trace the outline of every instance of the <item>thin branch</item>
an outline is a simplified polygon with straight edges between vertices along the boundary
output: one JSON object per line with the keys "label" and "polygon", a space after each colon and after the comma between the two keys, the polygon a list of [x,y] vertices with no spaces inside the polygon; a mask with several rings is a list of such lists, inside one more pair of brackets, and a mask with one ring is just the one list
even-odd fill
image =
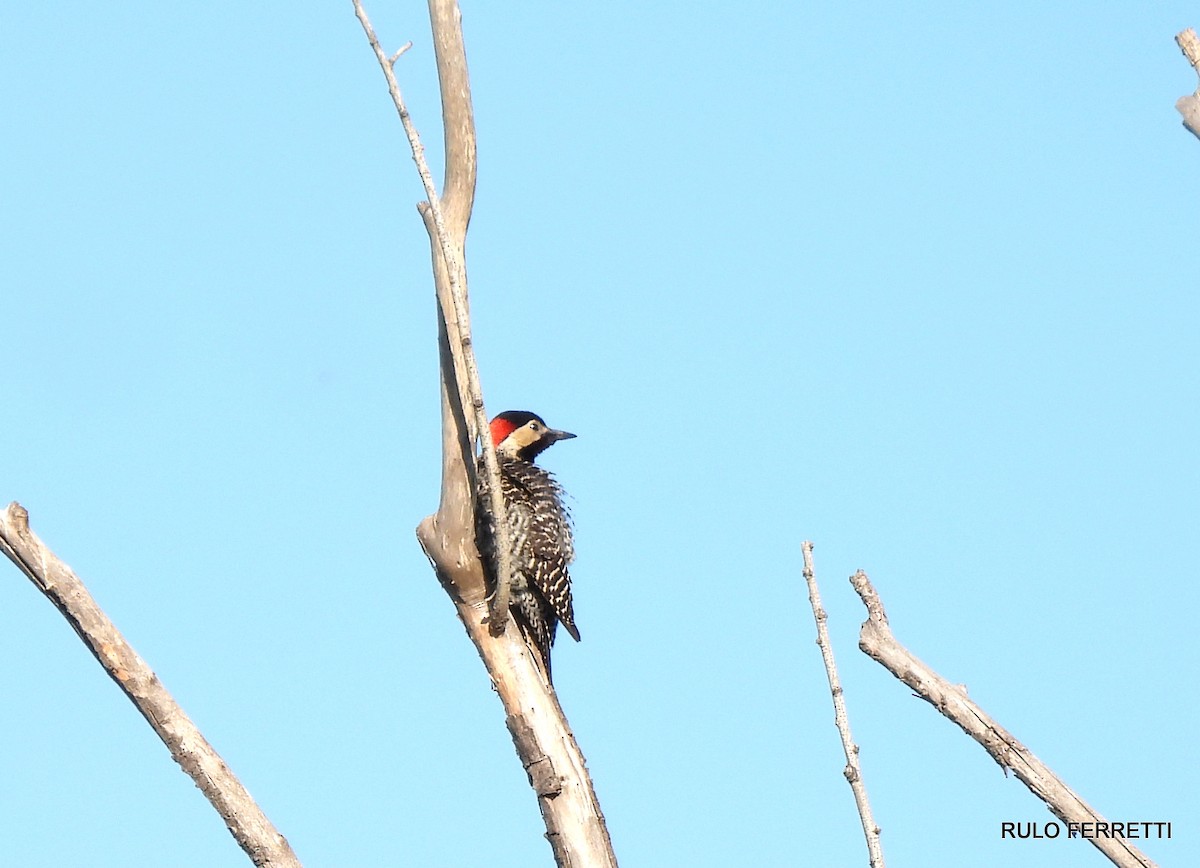
{"label": "thin branch", "polygon": [[435,238],[446,267],[454,316],[458,324],[459,353],[465,366],[467,394],[481,442],[485,471],[488,476],[488,510],[492,518],[496,558],[495,581],[490,610],[490,629],[495,636],[503,632],[508,618],[509,594],[512,572],[510,539],[495,448],[487,434],[488,424],[470,330],[467,301],[462,278],[464,266],[452,247],[432,175],[424,155],[424,148],[404,102],[394,70],[395,60],[404,52],[404,47],[390,59],[384,53],[360,0],[353,0],[354,9],[387,81],[389,91],[405,131],[427,198],[427,210],[433,222]]}
{"label": "thin branch", "polygon": [[[937,709],[983,747],[1005,771],[1009,770],[1046,804],[1052,813],[1068,825],[1068,832],[1085,824],[1105,824],[1105,828],[1111,828],[1105,818],[1087,804],[1021,743],[997,723],[969,698],[964,688],[950,683],[907,650],[892,634],[881,600],[866,574],[861,570],[849,580],[867,608],[868,616],[860,631],[860,648]],[[1155,868],[1155,864],[1124,838],[1087,835],[1088,840],[1120,868]]]}
{"label": "thin branch", "polygon": [[388,65],[394,69],[395,64],[399,58],[401,56],[413,47],[413,43],[410,41],[401,46],[392,56],[388,58]]}
{"label": "thin branch", "polygon": [[813,545],[810,541],[804,541],[802,547],[804,568],[803,573],[807,586],[816,624],[818,637],[817,643],[821,651],[831,691],[835,712],[835,723],[839,732],[846,759],[844,774],[850,785],[861,820],[866,842],[871,868],[884,868],[885,864],[880,837],[880,830],[874,820],[858,760],[859,750],[853,739],[847,713],[843,690],[841,686],[827,627],[827,614],[822,605],[812,557]]}
{"label": "thin branch", "polygon": [[[1182,116],[1185,127],[1200,139],[1200,86],[1194,93],[1180,98],[1175,105]],[[1187,28],[1176,35],[1175,39],[1185,56],[1196,72],[1200,77],[1200,39],[1193,28]]]}
{"label": "thin branch", "polygon": [[124,691],[170,751],[173,758],[190,777],[221,816],[236,841],[257,866],[276,868],[300,868],[301,864],[284,837],[273,826],[253,799],[154,674],[96,603],[79,578],[30,530],[27,511],[14,501],[0,518],[0,550],[23,572],[67,620],[115,683]]}

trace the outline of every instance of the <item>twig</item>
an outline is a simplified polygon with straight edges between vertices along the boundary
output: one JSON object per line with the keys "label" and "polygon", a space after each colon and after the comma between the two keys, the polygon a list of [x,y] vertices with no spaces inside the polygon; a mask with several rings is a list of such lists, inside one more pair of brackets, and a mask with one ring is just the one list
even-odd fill
{"label": "twig", "polygon": [[[1088,805],[1021,743],[997,723],[968,697],[964,688],[950,683],[907,650],[892,634],[881,600],[866,574],[860,570],[849,580],[867,608],[868,616],[860,631],[860,648],[883,666],[981,745],[1006,772],[1011,769],[1016,777],[1044,802],[1052,813],[1067,824],[1107,823],[1104,817]],[[1120,868],[1155,868],[1155,864],[1124,838],[1089,836],[1088,840]]]}
{"label": "twig", "polygon": [[806,540],[802,545],[804,569],[803,574],[808,587],[809,597],[817,627],[817,643],[821,651],[831,691],[835,712],[835,723],[839,732],[846,759],[844,774],[851,787],[863,827],[871,868],[884,868],[885,864],[880,837],[880,830],[874,820],[858,760],[859,748],[853,741],[842,688],[837,670],[827,627],[827,614],[822,605],[813,564],[813,544]]}
{"label": "twig", "polygon": [[[1192,94],[1183,96],[1176,102],[1176,107],[1182,116],[1185,127],[1200,139],[1200,87]],[[1187,28],[1176,35],[1175,39],[1185,56],[1196,72],[1200,77],[1200,39],[1193,28]]]}
{"label": "twig", "polygon": [[413,44],[410,40],[402,46],[392,56],[388,58],[388,65],[394,69],[395,64],[400,56],[412,48]]}
{"label": "twig", "polygon": [[14,501],[0,518],[0,549],[59,610],[112,679],[131,700],[170,751],[173,758],[193,780],[220,815],[240,847],[249,855],[255,865],[276,868],[300,868],[301,864],[286,840],[273,826],[229,768],[171,696],[148,665],[137,654],[97,604],[78,577],[30,530],[27,511]]}
{"label": "twig", "polygon": [[494,637],[503,633],[507,622],[512,571],[510,538],[502,492],[498,462],[488,431],[488,423],[471,336],[466,295],[462,285],[464,267],[451,245],[440,202],[419,135],[405,105],[394,70],[394,64],[407,45],[390,58],[385,55],[360,0],[352,0],[355,11],[387,81],[389,91],[405,131],[427,198],[427,210],[432,220],[437,244],[445,264],[454,316],[458,326],[459,354],[465,368],[467,392],[482,450],[485,471],[488,477],[488,509],[494,526],[495,580],[489,611],[489,628]]}

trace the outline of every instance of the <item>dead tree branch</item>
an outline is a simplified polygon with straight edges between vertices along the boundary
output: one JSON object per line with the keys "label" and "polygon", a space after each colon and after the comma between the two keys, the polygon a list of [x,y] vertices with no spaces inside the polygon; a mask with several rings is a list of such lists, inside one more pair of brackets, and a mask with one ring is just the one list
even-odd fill
{"label": "dead tree branch", "polygon": [[[419,207],[432,241],[435,272],[443,273],[448,292],[438,294],[441,319],[455,322],[453,352],[460,393],[459,400],[472,408],[468,427],[467,454],[472,455],[476,435],[480,436],[485,470],[490,480],[488,502],[496,542],[495,587],[492,592],[490,629],[494,636],[502,633],[507,621],[512,568],[508,526],[494,446],[487,435],[488,423],[470,330],[465,269],[465,235],[474,196],[476,161],[473,117],[464,48],[459,56],[450,31],[458,33],[457,46],[461,47],[461,14],[455,2],[429,2],[442,93],[447,152],[446,207],[440,203],[420,138],[404,102],[394,70],[395,61],[411,46],[411,41],[389,58],[385,55],[360,0],[353,0],[355,11],[379,63],[407,137],[427,198]],[[473,460],[466,464],[474,471]],[[447,86],[454,89],[448,96]]]}
{"label": "dead tree branch", "polygon": [[827,628],[827,614],[822,605],[813,562],[813,545],[809,540],[802,543],[804,569],[803,573],[808,589],[818,634],[817,643],[821,651],[831,691],[835,712],[835,724],[839,732],[846,759],[844,774],[851,787],[862,824],[871,868],[884,868],[885,864],[880,837],[880,830],[874,820],[858,759],[859,749],[853,740],[844,697]]}
{"label": "dead tree branch", "polygon": [[[1007,774],[1009,770],[1048,806],[1050,811],[1071,828],[1071,824],[1108,824],[1104,817],[1088,805],[1020,742],[997,723],[969,698],[964,688],[948,682],[910,652],[892,634],[881,600],[866,574],[860,570],[850,580],[868,610],[868,616],[860,631],[860,648],[983,746]],[[1155,868],[1155,864],[1124,838],[1091,836],[1087,839],[1120,868]]]}
{"label": "dead tree branch", "polygon": [[[1176,107],[1182,116],[1185,127],[1200,139],[1200,87],[1192,94],[1183,96],[1176,102]],[[1178,45],[1196,72],[1200,76],[1200,39],[1193,28],[1187,28],[1179,33],[1175,38]]]}
{"label": "dead tree branch", "polygon": [[78,577],[30,530],[27,511],[14,501],[0,518],[0,549],[58,609],[113,680],[124,691],[170,751],[173,758],[192,779],[220,815],[240,847],[250,856],[254,865],[275,868],[300,868],[301,864],[285,838],[274,827],[253,799],[154,674],[97,604]]}
{"label": "dead tree branch", "polygon": [[[438,198],[416,134],[397,85],[392,64],[380,46],[360,1],[353,0],[356,13],[379,61],[417,161],[428,200],[419,206],[430,239],[438,312],[438,336],[442,406],[442,486],[438,511],[421,522],[416,533],[439,578],[454,602],[460,618],[485,665],[506,712],[506,722],[537,797],[555,859],[560,866],[604,868],[618,864],[583,757],[553,692],[514,622],[507,617],[506,581],[500,580],[489,612],[486,582],[475,542],[475,466],[473,445],[477,435],[486,435],[487,423],[471,346],[464,251],[476,180],[475,133],[460,12],[454,0],[428,0],[442,103],[446,161],[442,198]],[[489,489],[498,501],[501,490],[490,437],[481,436],[486,470],[493,481]],[[498,532],[506,532],[502,502],[490,506]],[[498,538],[496,547],[507,555],[508,543]]]}

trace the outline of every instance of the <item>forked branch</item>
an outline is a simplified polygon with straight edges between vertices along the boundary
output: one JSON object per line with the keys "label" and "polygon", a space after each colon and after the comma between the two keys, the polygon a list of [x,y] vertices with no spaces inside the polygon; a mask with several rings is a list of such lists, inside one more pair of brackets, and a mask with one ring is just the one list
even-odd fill
{"label": "forked branch", "polygon": [[[459,616],[484,663],[504,707],[507,726],[537,796],[554,856],[560,866],[607,868],[617,863],[586,765],[554,693],[512,619],[507,617],[507,583],[500,579],[489,613],[486,583],[475,541],[474,505],[475,467],[473,444],[477,434],[486,434],[487,424],[471,346],[464,251],[476,177],[475,135],[460,12],[454,0],[429,0],[442,103],[446,161],[443,196],[438,200],[419,139],[406,109],[389,59],[381,48],[359,0],[353,5],[383,72],[410,142],[428,200],[419,207],[430,238],[438,310],[443,456],[441,496],[437,513],[423,520],[416,533],[441,582],[453,598]],[[506,533],[498,471],[490,438],[482,435],[484,461],[494,499],[490,510],[498,532]],[[495,547],[507,557],[509,545],[498,537]],[[499,570],[510,576],[507,561]]]}
{"label": "forked branch", "polygon": [[[394,69],[396,61],[411,45],[411,41],[390,57],[386,57],[360,0],[352,0],[356,14],[379,63],[403,127],[427,197],[420,209],[434,246],[435,270],[439,256],[447,292],[438,294],[441,317],[456,323],[456,338],[451,344],[456,374],[460,403],[470,407],[475,434],[480,434],[484,467],[489,479],[488,510],[493,519],[493,531],[496,542],[495,586],[491,597],[490,628],[494,636],[503,632],[507,621],[512,568],[508,526],[494,445],[487,435],[488,423],[470,330],[464,257],[466,229],[473,200],[475,165],[475,143],[464,49],[460,71],[453,70],[454,83],[460,84],[466,97],[452,100],[459,116],[453,126],[457,146],[455,154],[450,150],[451,124],[446,124],[448,166],[458,155],[466,165],[461,174],[469,174],[469,191],[461,188],[457,192],[466,198],[465,208],[455,208],[455,214],[463,219],[455,221],[453,237],[442,208],[420,138],[404,102]],[[455,45],[438,36],[439,25],[457,30],[461,46],[461,15],[456,4],[430,0],[440,75],[445,64],[451,64]],[[467,454],[473,455],[474,436],[467,436]],[[447,103],[443,78],[443,106]],[[473,470],[473,462],[463,461]]]}
{"label": "forked branch", "polygon": [[63,615],[112,679],[131,700],[169,750],[173,758],[190,777],[221,816],[236,841],[257,866],[276,868],[300,868],[301,864],[286,840],[273,826],[229,768],[195,726],[152,671],[103,612],[77,576],[30,530],[27,511],[14,501],[0,518],[0,549],[18,567]]}
{"label": "forked branch", "polygon": [[[1048,806],[1051,812],[1071,828],[1071,824],[1105,824],[1105,828],[1111,828],[1105,818],[1087,804],[1021,743],[997,723],[969,698],[964,688],[948,682],[910,652],[892,634],[881,600],[866,574],[861,570],[851,578],[851,583],[867,608],[868,616],[860,631],[860,648],[883,666],[981,745],[1006,772],[1010,771]],[[1154,863],[1124,838],[1089,836],[1088,840],[1120,868],[1154,868]]]}

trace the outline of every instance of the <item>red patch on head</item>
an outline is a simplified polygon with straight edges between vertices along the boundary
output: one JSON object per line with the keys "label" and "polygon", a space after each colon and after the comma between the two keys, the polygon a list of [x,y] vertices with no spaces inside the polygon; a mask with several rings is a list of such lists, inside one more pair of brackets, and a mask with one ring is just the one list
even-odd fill
{"label": "red patch on head", "polygon": [[490,429],[493,445],[497,447],[519,426],[502,415],[493,419],[490,424]]}

